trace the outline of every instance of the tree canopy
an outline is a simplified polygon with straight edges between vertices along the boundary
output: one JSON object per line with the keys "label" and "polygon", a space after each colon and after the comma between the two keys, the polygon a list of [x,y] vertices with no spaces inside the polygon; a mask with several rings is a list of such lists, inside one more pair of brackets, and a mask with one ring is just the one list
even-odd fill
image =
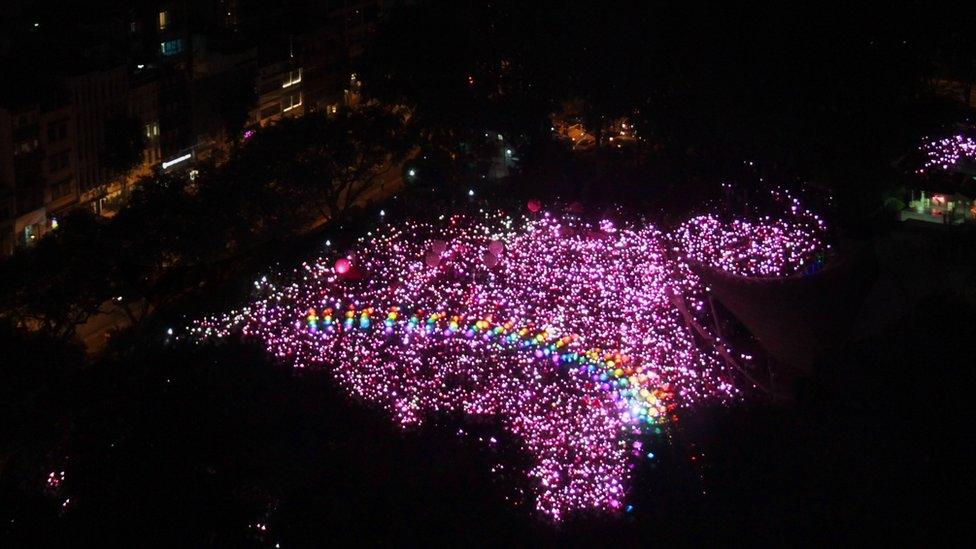
{"label": "tree canopy", "polygon": [[287,118],[257,133],[235,152],[224,169],[224,183],[246,189],[242,195],[250,202],[265,197],[287,204],[295,223],[308,223],[316,220],[342,217],[349,209],[390,178],[399,175],[398,166],[413,146],[405,133],[402,116],[388,109],[376,106],[365,106],[355,109],[343,109],[330,116],[316,112],[297,118]]}
{"label": "tree canopy", "polygon": [[120,114],[106,120],[104,129],[105,141],[105,149],[104,166],[118,177],[126,177],[141,161],[146,142],[146,137],[139,119],[126,115]]}

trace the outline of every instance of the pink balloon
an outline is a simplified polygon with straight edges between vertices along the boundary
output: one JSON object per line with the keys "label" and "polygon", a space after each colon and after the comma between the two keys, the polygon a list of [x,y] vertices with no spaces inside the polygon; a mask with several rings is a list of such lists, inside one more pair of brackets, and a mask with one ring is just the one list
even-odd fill
{"label": "pink balloon", "polygon": [[535,199],[530,199],[527,203],[527,207],[530,212],[535,213],[541,210],[541,202]]}
{"label": "pink balloon", "polygon": [[444,253],[447,248],[447,243],[443,240],[433,240],[431,244],[432,249],[437,255]]}
{"label": "pink balloon", "polygon": [[500,256],[504,249],[504,244],[498,240],[494,240],[489,243],[488,249],[490,253],[496,256]]}
{"label": "pink balloon", "polygon": [[487,267],[492,268],[496,266],[498,262],[498,257],[490,252],[484,252],[483,259],[484,262]]}
{"label": "pink balloon", "polygon": [[340,275],[348,273],[352,266],[351,262],[345,258],[340,258],[335,262],[334,267],[335,271]]}
{"label": "pink balloon", "polygon": [[429,268],[436,268],[440,263],[441,258],[439,253],[432,251],[428,251],[425,257],[425,261]]}

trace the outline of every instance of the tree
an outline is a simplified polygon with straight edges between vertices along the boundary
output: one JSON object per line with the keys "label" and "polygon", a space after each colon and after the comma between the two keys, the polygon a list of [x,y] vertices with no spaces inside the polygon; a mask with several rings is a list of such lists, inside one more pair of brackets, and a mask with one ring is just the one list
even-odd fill
{"label": "tree", "polygon": [[208,218],[187,178],[181,175],[161,175],[141,179],[123,208],[111,220],[95,216],[86,210],[75,210],[61,220],[59,228],[32,247],[22,250],[0,265],[1,290],[0,315],[19,327],[40,331],[63,340],[74,337],[76,328],[97,313],[121,312],[132,327],[139,327],[150,312],[170,304],[193,285],[188,269],[220,254],[225,249],[227,238],[222,234],[206,235]]}
{"label": "tree", "polygon": [[107,260],[112,299],[109,304],[122,312],[132,325],[138,327],[150,312],[170,304],[193,283],[185,279],[187,267],[205,260],[222,247],[225,241],[220,234],[208,234],[207,216],[197,197],[193,183],[184,174],[161,174],[143,179],[133,190],[126,204],[112,219],[106,229],[104,238],[111,243],[112,251]]}
{"label": "tree", "polygon": [[103,162],[104,167],[117,177],[124,178],[137,166],[141,163],[146,144],[146,139],[141,122],[137,119],[128,115],[120,114],[109,118],[105,123],[105,146]]}
{"label": "tree", "polygon": [[250,190],[237,195],[247,200],[254,200],[254,196],[262,196],[276,204],[287,204],[295,222],[307,224],[322,219],[342,218],[350,208],[397,174],[398,165],[411,149],[411,142],[404,130],[403,119],[399,114],[377,106],[368,106],[353,110],[343,110],[330,117],[320,114],[309,114],[299,118],[287,118],[258,132],[229,161],[224,175],[227,184]]}
{"label": "tree", "polygon": [[110,291],[107,285],[109,261],[115,251],[106,237],[107,222],[85,210],[76,210],[61,219],[59,228],[32,247],[21,250],[0,265],[0,316],[19,327],[41,331],[60,339],[69,339],[74,336],[76,327],[101,310],[102,303],[108,299]]}
{"label": "tree", "polygon": [[254,76],[251,71],[240,70],[225,78],[219,79],[216,94],[217,98],[215,109],[218,115],[229,140],[233,143],[237,143],[240,139],[251,110],[257,102],[257,94],[254,84]]}

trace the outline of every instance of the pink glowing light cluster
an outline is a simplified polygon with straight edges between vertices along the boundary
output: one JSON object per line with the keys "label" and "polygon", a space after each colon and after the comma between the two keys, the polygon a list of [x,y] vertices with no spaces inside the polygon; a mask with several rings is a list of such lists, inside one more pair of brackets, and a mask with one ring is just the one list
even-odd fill
{"label": "pink glowing light cluster", "polygon": [[[402,425],[416,425],[445,412],[499,419],[534,462],[526,473],[533,486],[537,510],[556,521],[578,509],[621,509],[643,433],[666,422],[680,409],[702,401],[729,402],[740,396],[733,373],[715,350],[701,345],[683,319],[682,310],[705,316],[704,290],[685,262],[682,246],[704,255],[712,248],[693,240],[721,238],[717,227],[666,235],[651,227],[617,226],[609,220],[594,224],[542,214],[532,221],[495,214],[472,217],[455,216],[434,224],[410,222],[382,227],[362,238],[347,256],[305,263],[297,280],[282,287],[256,282],[265,297],[225,317],[198,322],[193,329],[198,337],[224,337],[236,332],[263,341],[270,353],[299,367],[326,366],[350,395],[382,407]],[[783,239],[795,233],[761,224],[755,238]],[[751,255],[778,254],[784,244],[745,247]],[[778,267],[790,271],[778,258],[762,258],[763,275]],[[734,224],[728,231],[737,235],[742,227]]]}
{"label": "pink glowing light cluster", "polygon": [[947,171],[955,167],[961,162],[967,161],[972,162],[976,161],[976,141],[971,137],[961,134],[925,142],[920,148],[926,157],[921,168],[919,168],[918,173],[924,173],[938,170]]}
{"label": "pink glowing light cluster", "polygon": [[796,274],[812,263],[818,255],[830,249],[830,245],[823,242],[826,229],[824,221],[814,213],[802,206],[799,200],[786,194],[776,196],[788,205],[788,210],[781,218],[773,219],[766,217],[758,221],[735,219],[727,223],[711,215],[701,216],[688,220],[671,235],[686,260],[741,276],[754,277],[777,277]]}

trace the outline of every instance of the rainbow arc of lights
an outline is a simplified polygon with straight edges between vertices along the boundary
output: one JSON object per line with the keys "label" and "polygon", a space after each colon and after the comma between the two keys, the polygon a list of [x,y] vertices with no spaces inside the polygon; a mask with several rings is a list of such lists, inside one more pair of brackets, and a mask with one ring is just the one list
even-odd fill
{"label": "rainbow arc of lights", "polygon": [[326,336],[333,336],[342,331],[380,329],[387,338],[402,338],[412,333],[430,337],[478,339],[530,353],[537,359],[548,361],[565,369],[573,369],[599,383],[602,390],[617,392],[630,403],[621,417],[624,424],[662,424],[668,410],[674,409],[674,404],[666,404],[671,396],[666,385],[662,387],[651,386],[657,375],[653,372],[644,373],[644,366],[635,365],[632,357],[617,351],[609,351],[597,348],[585,349],[578,344],[582,338],[576,334],[554,337],[545,330],[529,326],[518,327],[515,319],[497,323],[493,318],[468,319],[440,311],[426,315],[422,310],[405,319],[400,316],[401,307],[391,306],[379,326],[372,318],[375,308],[369,307],[358,310],[351,304],[343,314],[334,317],[335,311],[330,307],[323,310],[321,318],[314,307],[309,309],[305,319],[308,331]]}

